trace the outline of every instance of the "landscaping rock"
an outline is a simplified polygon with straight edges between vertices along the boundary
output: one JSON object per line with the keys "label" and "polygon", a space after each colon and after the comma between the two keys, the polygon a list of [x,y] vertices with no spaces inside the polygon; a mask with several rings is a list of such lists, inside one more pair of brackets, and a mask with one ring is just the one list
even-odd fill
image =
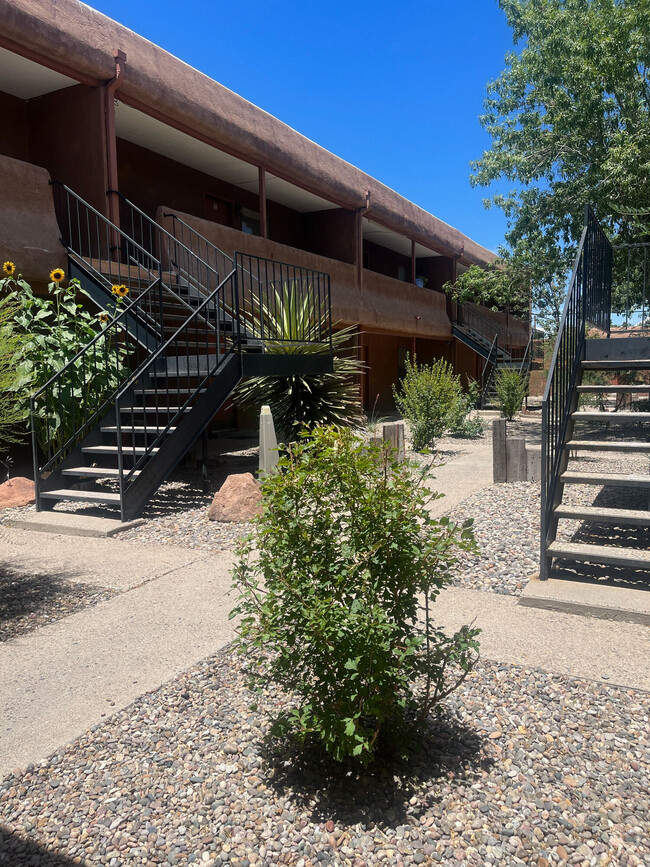
{"label": "landscaping rock", "polygon": [[23,477],[14,477],[0,485],[0,509],[5,508],[13,508],[26,506],[35,502],[35,486],[33,481]]}
{"label": "landscaping rock", "polygon": [[208,511],[208,519],[212,521],[227,522],[236,522],[249,521],[258,514],[260,510],[262,497],[259,483],[254,478],[251,473],[244,473],[230,475],[216,494]]}

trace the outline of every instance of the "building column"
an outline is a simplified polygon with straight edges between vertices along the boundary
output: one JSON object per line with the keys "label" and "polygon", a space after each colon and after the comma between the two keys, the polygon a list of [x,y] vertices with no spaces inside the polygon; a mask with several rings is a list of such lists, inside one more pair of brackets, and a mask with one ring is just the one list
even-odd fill
{"label": "building column", "polygon": [[416,249],[416,242],[413,240],[411,240],[411,283],[415,285],[416,279],[416,257],[415,253]]}
{"label": "building column", "polygon": [[[106,160],[107,170],[106,174],[109,192],[108,199],[108,216],[112,223],[119,227],[119,198],[117,194],[119,187],[115,122],[115,94],[118,84],[124,75],[126,59],[126,54],[118,49],[114,49],[115,76],[104,87],[106,138]],[[117,246],[117,239],[113,238],[110,246]]]}
{"label": "building column", "polygon": [[267,215],[266,185],[265,170],[261,165],[258,170],[259,174],[258,195],[259,202],[260,228],[261,237],[268,238]]}

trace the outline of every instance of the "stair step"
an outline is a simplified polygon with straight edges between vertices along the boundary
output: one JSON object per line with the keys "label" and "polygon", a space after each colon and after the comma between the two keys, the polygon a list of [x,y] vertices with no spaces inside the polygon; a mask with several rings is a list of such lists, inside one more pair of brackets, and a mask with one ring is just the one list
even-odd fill
{"label": "stair step", "polygon": [[556,542],[548,547],[547,554],[552,557],[589,562],[597,564],[623,566],[641,569],[650,569],[650,551],[639,549],[598,546],[581,543]]}
{"label": "stair step", "polygon": [[572,450],[601,451],[644,452],[650,453],[650,442],[634,441],[606,441],[602,442],[596,441],[572,440],[567,443],[567,448]]}
{"label": "stair step", "polygon": [[[141,390],[139,389],[134,393],[138,395],[156,395],[161,396],[167,392],[164,388],[160,388],[156,389],[147,389]],[[193,394],[196,389],[184,387],[174,387],[169,390],[170,394],[178,395],[179,394]],[[205,393],[206,388],[198,390],[197,394]],[[155,377],[158,378],[159,374]]]}
{"label": "stair step", "polygon": [[636,394],[646,394],[650,393],[650,384],[634,384],[630,385],[579,385],[577,388],[578,393],[604,394],[609,393]]}
{"label": "stair step", "polygon": [[143,405],[139,406],[121,407],[120,412],[133,415],[152,414],[175,414],[181,412],[188,413],[191,409],[191,407],[169,406],[165,405],[153,406],[148,406]]}
{"label": "stair step", "polygon": [[578,411],[571,414],[574,421],[594,421],[603,422],[607,421],[622,422],[645,422],[650,421],[650,412],[636,412],[622,411],[618,412],[596,411]]}
{"label": "stair step", "polygon": [[582,368],[586,370],[627,370],[650,369],[650,359],[607,360],[607,359],[599,360],[582,360]]}
{"label": "stair step", "polygon": [[630,474],[598,473],[591,473],[568,471],[561,475],[562,482],[566,484],[611,485],[625,487],[637,487],[650,488],[650,475]]}
{"label": "stair step", "polygon": [[[82,447],[81,451],[86,454],[90,454],[108,456],[117,456],[119,447],[111,445],[101,445],[99,446],[94,446]],[[142,455],[146,454],[148,450],[143,447],[123,446],[122,452],[125,456],[138,455]],[[149,454],[155,454],[159,450],[157,447],[149,450]]]}
{"label": "stair step", "polygon": [[[163,432],[172,433],[176,430],[176,427],[169,427],[166,432],[165,427],[158,427],[138,425],[135,426],[130,425],[126,426],[122,426],[122,434],[141,434],[156,435]],[[118,430],[117,426],[101,426],[101,432],[103,433],[116,434]]]}
{"label": "stair step", "polygon": [[41,498],[57,500],[75,501],[79,501],[104,504],[120,505],[120,497],[119,493],[100,492],[75,490],[69,489],[62,489],[40,493]]}
{"label": "stair step", "polygon": [[[69,468],[62,470],[62,475],[96,479],[107,478],[119,478],[119,468],[87,467],[81,466]],[[140,474],[141,470],[136,470],[131,473],[132,478]]]}
{"label": "stair step", "polygon": [[587,506],[574,507],[566,506],[558,506],[554,513],[556,518],[562,518],[578,520],[588,520],[606,523],[616,526],[622,524],[636,526],[650,526],[650,511],[633,510]]}

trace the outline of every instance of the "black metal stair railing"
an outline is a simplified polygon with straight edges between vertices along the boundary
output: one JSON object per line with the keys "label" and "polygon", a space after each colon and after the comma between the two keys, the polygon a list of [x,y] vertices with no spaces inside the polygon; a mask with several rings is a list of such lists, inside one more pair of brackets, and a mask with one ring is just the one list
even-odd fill
{"label": "black metal stair railing", "polygon": [[234,266],[234,260],[176,214],[172,212],[163,212],[163,218],[171,219],[172,227],[171,236],[185,248],[190,250],[203,261],[207,263],[217,274],[226,275]]}
{"label": "black metal stair railing", "polygon": [[495,335],[483,367],[481,378],[480,408],[483,409],[487,404],[489,398],[489,394],[494,378],[498,363],[499,352],[498,335]]}
{"label": "black metal stair railing", "polygon": [[501,360],[511,361],[520,359],[523,349],[514,345],[517,338],[513,330],[482,313],[474,304],[473,303],[455,304],[454,325],[458,331],[465,332],[483,346],[484,352],[488,352],[494,342],[495,338],[498,340],[499,350]]}
{"label": "black metal stair railing", "polygon": [[569,283],[568,291],[547,379],[542,405],[541,498],[540,578],[547,579],[549,566],[547,551],[555,539],[558,524],[554,514],[562,494],[561,476],[566,467],[567,457],[566,444],[570,435],[571,417],[577,403],[577,392],[584,353],[587,323],[609,335],[611,319],[612,247],[591,209],[587,206],[584,227]]}
{"label": "black metal stair railing", "polygon": [[[30,397],[30,413],[37,506],[42,475],[53,470],[93,427],[109,408],[123,383],[135,375],[148,354],[163,343],[165,324],[160,262],[141,248],[119,228],[63,184],[54,181],[55,203],[63,243],[68,252],[69,267],[81,266],[80,274],[87,275],[102,291],[101,297],[93,296],[99,305],[97,334],[71,358],[65,359],[61,368]],[[122,287],[117,294],[111,294],[111,285]],[[42,466],[39,460],[39,446],[44,457]]]}

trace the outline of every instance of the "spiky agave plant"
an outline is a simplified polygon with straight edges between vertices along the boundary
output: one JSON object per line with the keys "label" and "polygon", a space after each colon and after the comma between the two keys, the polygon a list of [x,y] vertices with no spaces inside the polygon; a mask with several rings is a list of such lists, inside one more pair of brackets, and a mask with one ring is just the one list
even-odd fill
{"label": "spiky agave plant", "polygon": [[[354,336],[354,326],[335,331],[332,335],[333,371],[328,373],[253,377],[240,383],[233,396],[235,403],[241,407],[257,409],[265,404],[269,405],[277,428],[287,438],[294,439],[300,430],[320,425],[352,426],[363,423],[358,377],[363,369],[363,363],[351,354],[354,348],[345,346]],[[287,282],[279,288],[273,287],[268,300],[251,302],[250,309],[243,314],[248,332],[263,339],[264,352],[280,354],[329,354],[328,316],[319,315],[314,306],[311,291],[300,292],[301,286],[294,282]]]}

